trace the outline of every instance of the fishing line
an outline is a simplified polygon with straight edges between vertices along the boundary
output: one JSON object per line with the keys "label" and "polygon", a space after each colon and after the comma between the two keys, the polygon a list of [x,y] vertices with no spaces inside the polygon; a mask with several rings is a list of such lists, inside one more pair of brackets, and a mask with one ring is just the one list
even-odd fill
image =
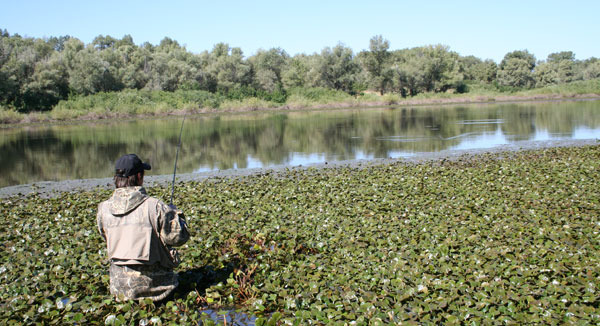
{"label": "fishing line", "polygon": [[175,180],[177,167],[178,157],[179,151],[181,146],[182,134],[186,115],[184,115],[181,125],[178,144],[176,152],[176,155],[174,169],[172,183],[172,190],[171,194],[170,205],[173,205],[173,200],[175,185]]}

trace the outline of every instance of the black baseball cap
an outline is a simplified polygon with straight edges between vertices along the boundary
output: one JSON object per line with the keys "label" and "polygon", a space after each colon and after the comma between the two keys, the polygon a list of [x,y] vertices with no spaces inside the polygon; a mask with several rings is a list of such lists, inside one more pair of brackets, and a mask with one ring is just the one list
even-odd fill
{"label": "black baseball cap", "polygon": [[135,154],[129,154],[121,156],[115,163],[116,176],[121,177],[128,177],[136,174],[145,170],[150,170],[151,166],[147,163],[143,163],[139,157]]}

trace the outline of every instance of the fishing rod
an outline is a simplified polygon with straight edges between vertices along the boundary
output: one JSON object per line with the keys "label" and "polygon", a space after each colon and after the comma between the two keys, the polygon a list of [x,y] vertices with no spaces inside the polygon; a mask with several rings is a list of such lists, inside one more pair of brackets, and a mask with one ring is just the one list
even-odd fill
{"label": "fishing rod", "polygon": [[176,156],[175,160],[173,176],[172,183],[172,189],[170,201],[170,206],[173,206],[173,200],[175,185],[175,180],[177,167],[178,157],[179,151],[181,146],[182,134],[186,115],[184,115],[181,125],[179,137],[178,144],[176,152]]}

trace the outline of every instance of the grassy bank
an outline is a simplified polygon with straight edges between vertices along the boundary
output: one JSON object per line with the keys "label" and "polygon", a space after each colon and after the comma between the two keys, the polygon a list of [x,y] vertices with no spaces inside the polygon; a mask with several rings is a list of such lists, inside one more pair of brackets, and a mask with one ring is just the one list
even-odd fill
{"label": "grassy bank", "polygon": [[403,98],[398,94],[390,93],[382,96],[371,91],[354,96],[344,92],[319,88],[306,89],[302,88],[291,89],[286,92],[285,102],[269,100],[269,97],[250,97],[238,99],[203,91],[187,90],[180,90],[173,92],[133,90],[111,93],[99,93],[94,95],[78,97],[60,103],[49,112],[22,114],[6,107],[0,108],[0,124],[12,124],[57,121],[107,119],[113,118],[143,116],[208,112],[232,112],[262,110],[297,109],[398,105],[419,105],[449,103],[465,103],[568,99],[572,98],[593,97],[600,98],[600,79],[597,79],[522,91],[499,90],[492,85],[482,84],[470,84],[468,93],[459,94],[443,93],[424,93],[413,97]]}
{"label": "grassy bank", "polygon": [[[114,303],[108,294],[108,277],[104,245],[94,225],[97,203],[110,195],[109,191],[65,194],[51,200],[35,197],[0,200],[0,240],[3,245],[0,270],[1,319],[6,322],[84,324],[155,322],[189,324],[208,318],[200,310],[235,305],[260,316],[258,326],[268,319],[294,325],[323,324],[345,325],[392,324],[410,321],[425,324],[495,323],[514,324],[594,324],[600,322],[600,240],[598,236],[600,205],[596,190],[599,181],[600,146],[509,153],[480,155],[447,162],[419,164],[394,164],[356,168],[347,167],[286,172],[276,176],[268,173],[256,176],[179,184],[174,202],[186,212],[193,237],[181,251],[184,262],[179,266],[182,286],[175,300],[157,307],[149,302]],[[152,194],[166,199],[170,193],[168,187],[149,189]]]}

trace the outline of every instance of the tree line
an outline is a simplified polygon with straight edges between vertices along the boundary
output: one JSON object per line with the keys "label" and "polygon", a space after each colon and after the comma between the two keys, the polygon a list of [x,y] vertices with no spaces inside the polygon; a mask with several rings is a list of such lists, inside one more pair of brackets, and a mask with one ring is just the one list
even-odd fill
{"label": "tree line", "polygon": [[0,106],[24,112],[49,110],[61,100],[103,92],[113,92],[127,89],[171,91],[180,90],[202,90],[219,94],[231,99],[254,97],[281,103],[285,102],[288,91],[294,88],[323,88],[341,91],[354,95],[369,90],[382,94],[391,92],[400,94],[404,97],[426,92],[467,92],[470,84],[483,84],[501,91],[532,88],[600,77],[600,59],[577,60],[571,51],[552,53],[544,60],[538,60],[526,50],[517,50],[506,54],[500,64],[472,56],[462,56],[443,45],[430,45],[391,51],[389,41],[380,36],[371,37],[368,49],[357,53],[342,44],[325,48],[319,53],[290,55],[280,48],[259,51],[246,58],[241,49],[224,43],[217,43],[212,50],[194,54],[174,40],[166,36],[157,46],[146,42],[137,46],[129,34],[120,39],[100,35],[87,45],[75,37],[67,36],[40,38],[25,37],[2,30],[0,34]]}

